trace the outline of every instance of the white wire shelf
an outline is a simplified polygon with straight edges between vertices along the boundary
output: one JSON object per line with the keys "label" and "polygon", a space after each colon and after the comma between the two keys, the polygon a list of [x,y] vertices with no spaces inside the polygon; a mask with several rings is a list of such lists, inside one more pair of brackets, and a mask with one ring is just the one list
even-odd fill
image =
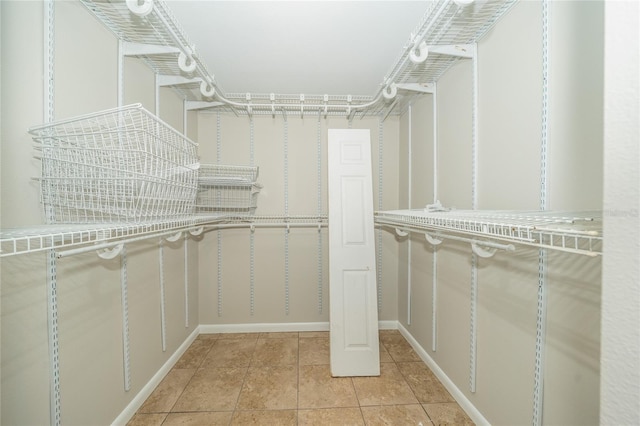
{"label": "white wire shelf", "polygon": [[438,48],[444,46],[464,46],[478,41],[517,0],[437,0],[433,2],[403,47],[399,56],[373,96],[356,96],[337,94],[314,94],[236,93],[227,95],[198,56],[196,50],[166,4],[159,0],[81,0],[84,5],[108,28],[122,41],[137,45],[129,55],[142,58],[155,73],[166,76],[184,77],[172,86],[185,100],[209,103],[208,109],[251,115],[297,114],[302,115],[345,116],[349,118],[395,114],[399,114],[410,101],[423,92],[407,89],[407,85],[427,85],[435,82],[457,61],[464,57]]}
{"label": "white wire shelf", "polygon": [[69,225],[63,224],[34,226],[0,230],[0,257],[22,255],[50,250],[60,251],[81,248],[85,252],[119,244],[169,236],[181,232],[199,232],[199,228],[223,229],[227,227],[278,227],[282,228],[327,226],[327,216],[284,216],[280,215],[247,217],[242,215],[211,214],[209,215],[193,215],[173,218],[169,220],[140,223],[121,223]]}
{"label": "white wire shelf", "polygon": [[29,131],[33,136],[42,166],[40,179],[41,199],[48,223],[94,223],[160,220],[169,217],[193,214],[196,194],[199,164],[196,143],[192,141],[146,110],[139,103],[32,127]]}
{"label": "white wire shelf", "polygon": [[0,257],[32,253],[52,249],[57,250],[101,243],[117,242],[124,239],[140,237],[151,238],[157,235],[169,234],[198,227],[208,223],[224,220],[221,216],[185,216],[163,221],[131,223],[81,224],[74,225],[68,224],[48,225],[0,230]]}
{"label": "white wire shelf", "polygon": [[380,211],[375,213],[375,222],[380,225],[393,227],[401,231],[429,233],[427,239],[437,240],[448,236],[468,238],[472,242],[492,246],[492,241],[498,241],[510,244],[519,244],[592,256],[602,255],[602,214],[598,211],[576,212],[541,211],[488,211],[476,210],[427,211],[426,210],[412,210]]}
{"label": "white wire shelf", "polygon": [[[427,86],[438,81],[453,64],[462,59],[471,57],[471,53],[467,50],[470,45],[479,41],[518,0],[455,1],[451,0],[438,0],[433,2],[403,47],[402,51],[384,80],[386,85],[406,85]],[[402,111],[414,96],[410,93],[397,99],[398,110]]]}
{"label": "white wire shelf", "polygon": [[257,207],[257,198],[262,186],[256,182],[258,174],[258,166],[221,165],[215,164],[201,164],[198,179],[198,192],[196,200],[196,213],[200,214],[221,213],[244,215],[253,215]]}
{"label": "white wire shelf", "polygon": [[[158,0],[144,0],[141,5],[137,0],[81,0],[84,5],[120,40],[141,45],[167,47],[172,48],[162,54],[162,50],[151,53],[141,53],[137,56],[144,60],[154,72],[161,75],[184,76],[198,76],[202,80],[196,84],[175,86],[176,90],[189,100],[199,100],[203,97],[199,90],[202,81],[209,84],[214,84],[213,75],[198,57],[195,47],[190,40],[165,3]],[[185,63],[181,66],[179,62],[181,55]],[[221,90],[220,86],[216,84],[217,89]]]}

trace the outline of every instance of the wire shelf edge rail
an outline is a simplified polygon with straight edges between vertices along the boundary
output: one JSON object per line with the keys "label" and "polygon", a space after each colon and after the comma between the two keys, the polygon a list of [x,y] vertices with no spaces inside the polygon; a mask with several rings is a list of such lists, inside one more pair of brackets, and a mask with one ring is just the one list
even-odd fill
{"label": "wire shelf edge rail", "polygon": [[0,230],[0,258],[52,250],[59,250],[83,247],[88,251],[124,243],[157,238],[182,232],[196,231],[200,228],[222,229],[226,227],[308,227],[327,226],[327,216],[317,216],[313,215],[301,216],[249,216],[221,214],[217,215],[193,215],[162,221],[156,221],[144,223],[118,223],[69,225],[65,224],[55,225],[43,225]]}
{"label": "wire shelf edge rail", "polygon": [[[459,236],[504,241],[510,243],[538,247],[585,255],[592,257],[602,255],[602,211],[569,212],[549,211],[482,211],[462,210],[431,212],[420,210],[397,210],[375,212],[375,224],[396,228],[405,232],[432,232],[427,238],[436,239],[440,237]],[[472,240],[482,245],[485,240]]]}

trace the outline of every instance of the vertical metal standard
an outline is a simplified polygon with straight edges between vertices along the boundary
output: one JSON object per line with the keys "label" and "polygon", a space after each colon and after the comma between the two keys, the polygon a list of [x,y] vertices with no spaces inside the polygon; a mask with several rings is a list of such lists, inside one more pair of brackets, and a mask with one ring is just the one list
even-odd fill
{"label": "vertical metal standard", "polygon": [[[289,213],[288,198],[289,185],[288,172],[288,123],[286,114],[283,110],[283,118],[284,122],[283,125],[284,129],[283,140],[284,170],[284,214],[287,218]],[[284,306],[286,315],[289,315],[289,230],[288,226],[285,230],[284,252],[285,260],[284,262],[285,296]]]}
{"label": "vertical metal standard", "polygon": [[124,49],[124,42],[122,39],[118,39],[118,47],[117,70],[117,106],[119,107],[123,106],[124,100],[124,60],[125,56]]}
{"label": "vertical metal standard", "polygon": [[[408,208],[412,209],[412,105],[409,105],[408,110],[408,188]],[[407,324],[411,326],[411,307],[412,299],[411,295],[412,291],[412,251],[411,236],[409,233],[408,240],[408,260],[407,283]]]}
{"label": "vertical metal standard", "polygon": [[187,102],[187,98],[183,99],[183,133],[187,138],[188,136],[188,115]]}
{"label": "vertical metal standard", "polygon": [[250,266],[249,270],[250,274],[250,301],[249,299],[250,307],[250,315],[253,316],[255,311],[255,249],[255,232],[254,228],[251,228],[250,233],[250,260],[249,258]]}
{"label": "vertical metal standard", "polygon": [[[383,151],[384,129],[384,119],[379,116],[378,127],[378,211],[383,211]],[[378,304],[378,312],[382,312],[382,232],[381,228],[376,230],[377,236],[377,282]]]}
{"label": "vertical metal standard", "polygon": [[184,307],[185,313],[185,328],[189,328],[189,293],[188,288],[189,284],[188,273],[189,269],[188,264],[188,234],[186,231],[184,234],[184,297],[185,303]]}
{"label": "vertical metal standard", "polygon": [[[250,253],[249,259],[250,283],[250,315],[254,316],[255,300],[255,235],[254,228],[251,228],[249,237]],[[249,162],[250,166],[254,166],[255,161],[254,132],[254,120],[252,115],[249,118],[250,131],[249,148]]]}
{"label": "vertical metal standard", "polygon": [[[317,209],[318,221],[322,215],[322,155],[321,132],[321,116],[319,111],[317,122],[316,142],[317,152]],[[322,233],[320,225],[318,229],[317,244],[317,302],[318,314],[322,314],[323,310],[323,272]]]}
{"label": "vertical metal standard", "polygon": [[[433,202],[437,204],[438,198],[438,133],[437,125],[438,121],[437,108],[437,85],[434,83],[432,98],[433,120]],[[432,271],[432,351],[437,351],[437,290],[438,286],[437,275],[437,246],[433,246],[432,265],[433,270]]]}
{"label": "vertical metal standard", "polygon": [[[46,284],[47,298],[47,320],[49,363],[49,385],[50,419],[51,425],[57,426],[61,424],[60,366],[59,353],[58,318],[57,289],[57,258],[54,250],[48,250],[46,255],[47,263],[47,280]],[[55,23],[55,1],[48,0],[43,3],[44,30],[43,35],[44,53],[43,110],[44,121],[48,123],[54,121],[54,93]],[[52,223],[55,219],[53,210],[50,206],[46,212],[47,222]]]}
{"label": "vertical metal standard", "polygon": [[48,267],[47,290],[48,312],[48,341],[49,353],[50,391],[50,420],[52,425],[61,425],[60,385],[59,345],[58,336],[58,321],[57,298],[57,266],[55,253],[52,249],[47,252]]}
{"label": "vertical metal standard", "polygon": [[126,245],[123,245],[121,253],[121,291],[122,313],[122,330],[123,352],[124,384],[125,391],[129,391],[131,387],[130,356],[129,324],[128,317],[128,293],[127,272],[127,268]]}
{"label": "vertical metal standard", "polygon": [[[543,424],[544,380],[544,359],[546,332],[546,309],[547,305],[546,284],[546,249],[540,249],[538,263],[538,284],[536,332],[533,408],[533,426],[539,426]],[[540,199],[540,210],[548,210],[548,179],[547,172],[549,127],[548,129],[549,109],[548,99],[549,91],[549,0],[542,0],[542,115],[541,138],[541,176]]]}
{"label": "vertical metal standard", "polygon": [[155,89],[154,96],[155,115],[160,118],[160,91],[159,76],[156,72],[155,77],[155,83],[154,87]]}
{"label": "vertical metal standard", "polygon": [[[478,190],[477,186],[478,172],[478,146],[479,142],[478,121],[478,92],[479,88],[478,75],[477,44],[473,44],[472,69],[473,80],[472,95],[472,183],[471,187],[472,197],[472,209],[477,211],[478,205]],[[471,257],[471,275],[470,298],[470,357],[469,386],[472,393],[476,392],[477,343],[477,312],[478,290],[478,256],[472,252]]]}
{"label": "vertical metal standard", "polygon": [[[223,307],[223,296],[222,273],[222,230],[218,230],[217,233],[217,311],[218,317],[222,317]],[[216,158],[217,164],[221,164],[221,119],[220,112],[217,112],[216,119]]]}
{"label": "vertical metal standard", "polygon": [[165,352],[166,350],[166,327],[165,306],[166,300],[165,293],[164,270],[164,248],[163,239],[160,239],[159,244],[159,273],[160,297],[160,301],[161,329],[161,333],[162,351]]}
{"label": "vertical metal standard", "polygon": [[217,311],[218,317],[222,317],[223,307],[223,297],[222,274],[222,230],[218,230],[217,233]]}

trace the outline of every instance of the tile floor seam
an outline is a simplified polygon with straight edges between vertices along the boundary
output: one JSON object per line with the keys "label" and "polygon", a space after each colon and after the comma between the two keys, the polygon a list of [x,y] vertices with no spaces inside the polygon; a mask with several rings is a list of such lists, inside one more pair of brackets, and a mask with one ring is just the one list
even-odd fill
{"label": "tile floor seam", "polygon": [[208,350],[206,352],[202,358],[199,364],[196,368],[197,369],[201,367],[204,363],[209,353],[210,353],[217,341],[217,339],[215,339],[214,342],[211,343]]}
{"label": "tile floor seam", "polygon": [[[250,350],[251,354],[243,374],[240,390],[231,409],[220,410],[190,411],[186,410],[174,411],[178,403],[198,375],[199,371],[206,370],[205,362],[216,345],[221,339],[215,337],[207,350],[203,354],[195,369],[189,367],[193,372],[172,405],[167,412],[152,412],[147,415],[156,414],[162,418],[161,425],[176,420],[176,415],[183,415],[221,412],[230,414],[228,424],[234,424],[234,419],[239,422],[248,419],[236,416],[241,412],[261,412],[288,411],[292,412],[290,419],[292,423],[298,425],[301,420],[300,416],[301,410],[313,411],[320,410],[331,410],[342,409],[346,407],[308,407],[304,409],[300,407],[301,381],[301,365],[302,355],[300,349],[300,342],[303,337],[298,332],[297,337],[297,354],[295,363],[281,365],[282,367],[289,366],[296,368],[296,400],[295,409],[277,409],[273,410],[265,409],[239,410],[239,404],[242,393],[248,380],[249,374],[258,350],[258,341],[260,337],[270,337],[270,333],[264,333],[255,338]],[[444,422],[444,416],[458,416],[458,414],[452,414],[452,409],[457,407],[457,411],[468,417],[455,400],[420,402],[417,392],[407,379],[412,377],[412,370],[407,367],[411,364],[419,364],[427,367],[422,360],[413,361],[406,358],[405,353],[396,351],[396,358],[389,353],[391,361],[395,370],[399,372],[404,385],[408,386],[426,420],[432,425],[438,425],[437,421]],[[416,403],[404,402],[393,404],[384,404],[380,402],[376,404],[363,406],[355,382],[356,378],[349,377],[351,387],[355,396],[357,406],[352,408],[359,410],[361,422],[366,425],[366,417],[371,415],[371,407],[413,407]],[[401,339],[394,339],[395,335],[389,333],[385,340],[394,347],[393,343]],[[430,385],[429,381],[422,384],[418,377],[415,386]],[[389,352],[389,348],[381,341],[381,348]],[[268,368],[268,366],[254,366],[254,368]],[[432,412],[431,416],[427,410],[427,406]],[[289,336],[276,336],[283,339]],[[470,419],[461,421],[466,424]],[[365,415],[365,407],[369,414]],[[405,341],[404,336],[399,336]],[[245,338],[248,336],[236,336]]]}
{"label": "tile floor seam", "polygon": [[[171,414],[173,409],[181,398],[182,396],[185,392],[187,388],[196,375],[198,370],[198,368],[196,368],[190,378],[185,385],[182,390],[169,409],[168,413],[167,411],[167,417],[170,412]],[[165,419],[166,421],[166,416]]]}
{"label": "tile floor seam", "polygon": [[422,405],[423,404],[420,399],[418,395],[414,389],[409,382],[406,376],[403,372],[399,365],[397,364],[400,364],[396,362],[396,366],[397,368],[404,380],[407,384],[411,391],[414,396],[425,412],[426,414],[426,411]]}
{"label": "tile floor seam", "polygon": [[229,424],[231,425],[235,416],[236,412],[241,411],[238,410],[238,406],[242,392],[245,386],[251,365],[251,361],[256,348],[258,339],[256,337],[253,348],[251,356],[246,367],[241,386],[236,399]]}
{"label": "tile floor seam", "polygon": [[300,377],[301,373],[300,358],[300,338],[298,333],[298,344],[297,361],[296,365],[297,369],[297,388],[296,415],[296,426],[299,422],[299,418],[300,402]]}

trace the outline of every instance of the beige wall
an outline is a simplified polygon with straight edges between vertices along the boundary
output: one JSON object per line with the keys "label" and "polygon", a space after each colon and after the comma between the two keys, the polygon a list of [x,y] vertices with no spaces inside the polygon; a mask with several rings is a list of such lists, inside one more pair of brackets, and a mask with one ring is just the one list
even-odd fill
{"label": "beige wall", "polygon": [[[538,278],[538,250],[518,246],[516,253],[501,253],[478,262],[477,348],[476,393],[469,391],[471,306],[471,250],[467,244],[446,241],[437,248],[437,347],[432,351],[433,247],[420,236],[411,237],[411,325],[407,324],[408,274],[407,242],[400,242],[399,289],[399,321],[490,424],[526,424],[532,422]],[[540,205],[541,75],[541,7],[539,2],[519,2],[479,44],[479,127],[477,196],[480,209],[538,209]],[[552,2],[550,78],[549,209],[602,209],[602,62],[603,8],[600,2]],[[547,261],[547,330],[545,360],[545,392],[543,418],[545,424],[598,424],[599,397],[600,285],[601,259],[550,252]],[[471,136],[472,69],[470,60],[456,64],[438,83],[438,197],[445,206],[467,209],[472,207]],[[412,207],[418,208],[431,201],[433,178],[415,167],[416,162],[431,162],[433,128],[425,123],[432,97],[427,95],[402,116],[400,134],[401,170],[406,170],[409,130],[412,144]],[[406,205],[404,178],[400,176],[400,205]]]}
{"label": "beige wall", "polygon": [[[62,420],[63,424],[109,424],[199,325],[324,323],[328,321],[327,231],[322,229],[322,265],[318,265],[318,232],[314,229],[292,229],[289,239],[289,293],[286,313],[284,229],[255,230],[253,315],[251,311],[249,230],[208,231],[202,238],[189,240],[189,327],[185,327],[184,296],[184,241],[164,245],[164,268],[167,307],[167,351],[161,351],[158,250],[155,241],[128,245],[129,323],[131,342],[132,390],[123,391],[120,277],[119,260],[103,261],[91,253],[63,259],[57,263],[61,370]],[[487,420],[495,425],[531,423],[538,270],[537,250],[520,247],[515,253],[502,253],[479,262],[477,392],[469,392],[470,248],[462,243],[446,242],[437,249],[437,351],[432,351],[433,248],[419,235],[404,240],[385,230],[382,234],[381,321],[399,321]],[[479,131],[478,207],[484,209],[537,209],[540,196],[540,4],[521,1],[479,45],[480,104]],[[598,2],[552,2],[551,110],[549,151],[550,209],[600,209],[602,196],[602,50],[602,5]],[[548,312],[544,414],[545,424],[595,424],[598,420],[600,285],[600,260],[554,253],[548,259]],[[42,123],[44,98],[40,84],[43,66],[42,5],[37,2],[1,1],[2,67],[1,228],[42,224],[37,185],[29,179],[39,173],[27,127]],[[1,260],[2,424],[45,424],[49,422],[47,319],[45,254],[9,257]],[[56,2],[55,117],[62,118],[117,106],[117,40],[77,2]],[[384,121],[382,155],[382,209],[419,208],[434,200],[432,96],[426,95],[401,117]],[[471,208],[471,64],[461,61],[438,82],[438,152],[437,197],[447,206]],[[320,191],[322,214],[327,214],[326,129],[348,127],[345,118],[288,117],[288,214],[317,215],[318,162],[321,168]],[[190,112],[187,119],[187,132],[198,144],[202,163],[250,164],[250,119],[226,114]],[[257,215],[284,215],[284,118],[257,115],[254,119],[254,164],[260,167],[259,182],[263,184]],[[125,60],[124,103],[141,102],[150,112],[155,109],[154,75],[138,59]],[[184,125],[182,100],[170,89],[160,89],[160,117],[181,131]],[[379,155],[378,119],[354,119],[353,128],[371,128],[375,206],[378,210]],[[317,132],[320,130],[321,158],[317,157]],[[411,244],[410,270],[407,252]]]}
{"label": "beige wall", "polygon": [[[321,251],[319,255],[317,229],[290,229],[287,261],[285,254],[285,229],[257,229],[254,235],[254,280],[253,315],[251,311],[250,252],[250,231],[245,229],[208,232],[200,248],[200,323],[206,325],[264,323],[328,323],[328,235],[326,229],[321,230]],[[285,122],[281,116],[253,116],[254,150],[253,164],[259,167],[259,182],[264,186],[258,198],[257,215],[285,215],[285,198],[288,198],[288,215],[318,215],[318,193],[322,202],[320,214],[327,215],[327,193],[326,158],[327,128],[347,128],[347,119],[288,116],[286,124],[287,158],[285,162]],[[251,165],[250,134],[250,118],[231,115],[203,112],[198,116],[201,162]],[[398,143],[398,119],[389,117],[384,123],[382,137],[383,141],[383,209],[397,209]],[[397,303],[396,292],[396,251],[394,237],[382,231],[382,267],[380,320],[395,320]],[[374,207],[378,208],[379,140],[379,119],[354,119],[352,127],[371,129],[374,182]],[[288,292],[285,277],[287,262],[289,275]],[[288,174],[288,187],[285,189],[285,163]],[[322,142],[318,159],[318,136]],[[318,166],[322,172],[318,183]],[[218,258],[218,243],[221,249]]]}
{"label": "beige wall", "polygon": [[[158,248],[155,241],[127,245],[127,263],[131,380],[131,391],[124,392],[120,260],[101,260],[93,252],[57,260],[57,285],[62,423],[71,425],[110,424],[194,330],[198,323],[198,272],[197,242],[189,240],[189,327],[185,327],[184,290],[184,241],[164,245],[164,274],[166,290],[167,350],[163,353],[161,344]],[[30,179],[40,173],[27,127],[42,124],[44,99],[42,86],[43,66],[43,7],[41,2],[2,1],[0,5],[2,21],[2,228],[43,224],[37,185]],[[3,258],[1,262],[1,308],[2,363],[1,372],[2,424],[31,425],[49,424],[49,382],[46,283],[46,257],[43,253]],[[55,119],[61,119],[117,106],[117,40],[78,2],[55,2]],[[155,108],[154,75],[138,59],[126,59],[125,64],[125,103],[141,102],[151,112]],[[163,89],[161,118],[182,130],[182,101],[167,89]]]}

